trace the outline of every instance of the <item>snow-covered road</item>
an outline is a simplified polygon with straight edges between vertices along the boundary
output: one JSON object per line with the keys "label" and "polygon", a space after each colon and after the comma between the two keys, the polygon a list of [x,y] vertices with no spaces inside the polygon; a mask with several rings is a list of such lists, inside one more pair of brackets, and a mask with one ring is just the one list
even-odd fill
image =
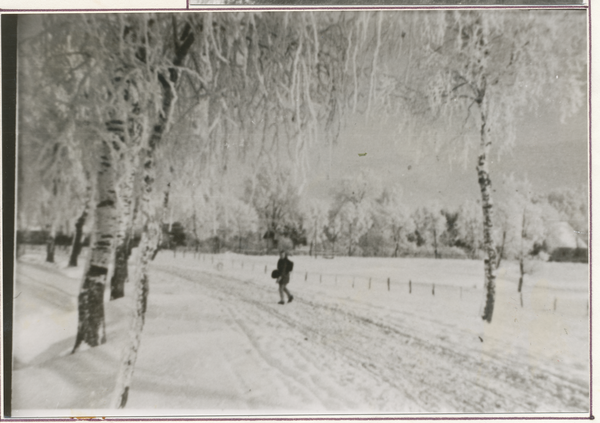
{"label": "snow-covered road", "polygon": [[[155,267],[158,280],[176,280],[181,299],[173,303],[178,311],[185,296],[191,301],[181,319],[197,322],[196,330],[201,333],[213,332],[218,340],[209,342],[210,356],[221,354],[226,356],[221,369],[236,380],[230,404],[222,403],[223,407],[313,412],[327,411],[344,412],[456,412],[473,413],[545,411],[585,411],[588,401],[586,380],[575,380],[540,358],[538,363],[484,347],[485,335],[475,335],[470,328],[461,329],[437,316],[425,316],[406,307],[380,307],[361,301],[345,301],[293,284],[289,288],[297,292],[294,302],[282,306],[277,304],[276,284],[255,283],[252,279],[238,280],[175,266],[161,265]],[[232,333],[230,342],[223,342],[219,334]],[[184,367],[173,373],[192,375]],[[192,378],[202,379],[202,371]],[[154,291],[153,295],[156,299],[161,293]],[[156,338],[147,332],[147,338]]]}
{"label": "snow-covered road", "polygon": [[[418,295],[355,287],[304,281],[299,270],[289,287],[296,296],[292,304],[278,305],[277,285],[260,271],[229,271],[197,260],[159,257],[152,267],[148,314],[127,409],[133,412],[151,409],[196,414],[423,413],[587,412],[589,408],[586,321],[568,314],[534,312],[506,305],[512,301],[500,283],[497,309],[493,325],[485,324],[477,317],[479,292],[462,292],[451,301],[440,286],[435,295]],[[108,344],[72,356],[56,352],[73,344],[71,339],[64,339],[29,361],[22,359],[14,376],[16,409],[61,408],[102,408],[107,406],[127,325],[124,315],[128,298],[107,304]],[[22,264],[17,285],[40,284],[41,269]],[[75,325],[73,305],[56,311],[57,315],[68,315]],[[57,397],[58,390],[69,393],[70,397]],[[45,283],[58,284],[49,276]]]}

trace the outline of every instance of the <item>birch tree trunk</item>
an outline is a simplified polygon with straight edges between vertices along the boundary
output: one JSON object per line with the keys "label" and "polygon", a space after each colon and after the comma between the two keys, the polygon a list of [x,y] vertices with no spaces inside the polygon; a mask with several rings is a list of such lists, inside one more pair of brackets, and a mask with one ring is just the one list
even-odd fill
{"label": "birch tree trunk", "polygon": [[[113,404],[114,408],[124,408],[127,402],[144,325],[149,287],[147,268],[149,262],[154,255],[158,245],[162,229],[150,201],[150,196],[153,189],[155,174],[155,150],[162,138],[168,127],[172,110],[176,100],[175,85],[179,76],[177,69],[171,68],[168,76],[160,73],[158,78],[161,85],[162,95],[162,110],[153,125],[144,157],[142,181],[141,209],[143,230],[139,251],[137,268],[134,279],[135,301],[135,308],[130,330],[130,337],[129,344],[124,351],[117,379]],[[194,40],[194,35],[189,24],[186,24],[179,39],[176,38],[175,58],[172,63],[176,67],[181,66]],[[173,15],[173,32],[177,31],[176,19]]]}
{"label": "birch tree trunk", "polygon": [[519,260],[520,276],[518,284],[518,293],[521,293],[522,289],[523,282],[524,278],[525,271],[524,270],[524,257],[521,255]]}
{"label": "birch tree trunk", "polygon": [[[164,231],[164,227],[167,213],[169,205],[170,189],[170,184],[169,182],[163,196],[162,211],[159,220],[159,232],[157,241],[157,245],[150,259],[152,261],[155,259],[158,253],[162,249],[162,245],[165,237]],[[167,242],[168,242],[167,249],[170,249],[170,234],[166,234]]]}
{"label": "birch tree trunk", "polygon": [[130,250],[129,246],[131,229],[133,222],[133,190],[136,172],[135,160],[130,156],[126,161],[127,167],[126,174],[121,183],[119,189],[120,218],[118,231],[116,237],[116,242],[114,267],[114,271],[110,285],[110,300],[121,298],[125,295],[124,291],[125,283],[128,278],[128,261],[130,254]]}
{"label": "birch tree trunk", "polygon": [[75,226],[75,233],[71,253],[68,266],[71,267],[77,267],[78,263],[78,258],[82,248],[83,227],[87,218],[89,205],[87,201],[81,215],[77,220]]}
{"label": "birch tree trunk", "polygon": [[483,222],[483,246],[486,257],[484,261],[486,301],[482,317],[484,321],[491,322],[493,314],[495,298],[496,256],[496,250],[493,235],[493,203],[491,193],[491,182],[489,172],[489,158],[491,143],[488,139],[489,131],[486,125],[486,116],[483,111],[481,114],[482,121],[480,133],[480,153],[478,157],[477,169],[478,179],[482,200]]}
{"label": "birch tree trunk", "polygon": [[496,266],[497,270],[500,267],[502,260],[504,257],[504,255],[506,240],[507,231],[503,229],[502,234],[502,239],[501,244],[498,248],[498,257]]}
{"label": "birch tree trunk", "polygon": [[50,230],[46,240],[46,262],[50,263],[54,263],[55,251],[56,227],[56,223],[53,223]]}
{"label": "birch tree trunk", "polygon": [[197,230],[197,216],[195,207],[195,201],[192,196],[194,207],[193,218],[192,222],[193,224],[194,243],[194,247],[195,257],[198,253],[199,243],[199,238]]}
{"label": "birch tree trunk", "polygon": [[92,347],[102,344],[106,341],[103,298],[108,275],[108,267],[113,253],[114,235],[116,228],[116,193],[114,188],[115,180],[115,171],[111,158],[111,150],[107,140],[101,143],[100,162],[100,168],[97,175],[97,201],[95,209],[95,232],[89,265],[84,276],[78,299],[78,328],[73,353],[85,342]]}
{"label": "birch tree trunk", "polygon": [[82,213],[75,223],[75,231],[72,248],[69,260],[68,267],[77,267],[79,254],[82,252],[83,229],[89,213],[90,203],[92,200],[92,189],[89,172],[86,172],[86,178],[87,182],[86,187],[86,198]]}
{"label": "birch tree trunk", "polygon": [[519,262],[520,276],[518,286],[518,293],[521,293],[524,278],[525,270],[524,266],[525,256],[524,248],[523,243],[525,235],[525,211],[523,211],[521,224],[520,241]]}

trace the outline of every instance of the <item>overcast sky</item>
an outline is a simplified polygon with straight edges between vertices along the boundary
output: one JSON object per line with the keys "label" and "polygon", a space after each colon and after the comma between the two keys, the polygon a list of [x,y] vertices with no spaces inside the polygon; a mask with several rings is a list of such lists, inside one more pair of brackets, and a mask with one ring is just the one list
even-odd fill
{"label": "overcast sky", "polygon": [[[450,163],[447,157],[437,157],[424,151],[419,161],[415,146],[404,140],[392,130],[356,121],[343,131],[333,154],[330,175],[327,157],[313,169],[307,189],[307,195],[326,199],[340,179],[357,173],[363,168],[371,169],[383,179],[384,186],[401,185],[404,192],[404,198],[410,206],[422,205],[431,200],[438,200],[444,205],[455,208],[468,198],[475,199],[480,198],[475,167],[476,147],[465,165],[461,163]],[[501,155],[493,154],[490,166],[493,186],[497,187],[501,184],[502,176],[513,173],[518,177],[527,177],[535,189],[545,192],[562,187],[576,189],[588,184],[588,164],[587,109],[583,108],[565,124],[561,123],[557,112],[549,104],[530,114],[518,125],[517,139],[514,147]]]}

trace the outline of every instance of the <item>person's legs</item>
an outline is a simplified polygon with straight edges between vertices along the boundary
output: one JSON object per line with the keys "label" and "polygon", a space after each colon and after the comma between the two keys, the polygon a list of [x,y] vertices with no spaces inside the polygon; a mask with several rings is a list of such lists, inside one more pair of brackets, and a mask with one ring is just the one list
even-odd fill
{"label": "person's legs", "polygon": [[[288,302],[291,302],[293,300],[293,296],[289,291],[287,288],[287,284],[283,285],[281,286],[283,286],[283,290],[287,296],[288,298]],[[281,296],[283,302],[283,293],[281,293]]]}
{"label": "person's legs", "polygon": [[280,300],[279,304],[284,304],[284,290],[286,290],[287,291],[285,287],[285,284],[281,283],[279,283],[279,288]]}

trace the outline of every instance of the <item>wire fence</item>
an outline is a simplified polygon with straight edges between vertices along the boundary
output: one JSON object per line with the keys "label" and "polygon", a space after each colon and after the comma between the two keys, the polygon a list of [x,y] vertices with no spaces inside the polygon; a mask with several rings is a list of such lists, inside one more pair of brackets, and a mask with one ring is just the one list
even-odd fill
{"label": "wire fence", "polygon": [[[316,271],[296,264],[292,276],[293,285],[302,284],[320,285],[324,287],[337,287],[345,289],[368,292],[383,292],[405,299],[427,296],[432,300],[460,307],[460,303],[478,304],[482,305],[485,293],[482,287],[472,286],[459,286],[447,284],[442,281],[433,282],[403,277],[395,273],[387,277],[358,275],[332,271]],[[588,317],[590,305],[588,292],[540,286],[531,287],[527,284],[519,294],[516,284],[503,280],[504,294],[514,307],[527,308],[541,312],[556,312],[581,317]],[[160,253],[166,258],[189,260],[215,271],[225,273],[233,273],[232,276],[243,278],[251,275],[258,280],[272,283],[271,272],[275,267],[275,256],[257,255],[248,255],[209,254],[197,252],[192,249],[179,249],[177,250],[164,250]],[[26,254],[45,255],[47,246],[41,245],[22,246],[17,257]],[[57,259],[68,256],[69,248],[56,248]],[[83,258],[87,251],[83,251],[81,263],[85,262]]]}
{"label": "wire fence", "polygon": [[[294,269],[292,281],[296,284],[311,284],[366,291],[386,292],[392,295],[400,295],[408,300],[413,296],[429,296],[433,300],[437,299],[441,302],[451,303],[460,307],[461,302],[483,304],[485,297],[484,287],[470,286],[456,286],[439,282],[421,281],[416,279],[404,278],[395,274],[388,277],[356,275],[332,272],[314,271],[296,264]],[[503,279],[503,292],[496,295],[503,295],[514,307],[527,308],[542,312],[556,312],[586,318],[589,314],[589,299],[587,291],[580,291],[540,286],[525,286],[521,293],[517,292],[517,285]],[[197,254],[179,251],[173,257],[192,258],[210,266],[215,270],[226,273],[232,272],[236,273],[240,272],[267,280],[271,279],[271,271],[276,267],[272,256],[247,256],[219,254]]]}

